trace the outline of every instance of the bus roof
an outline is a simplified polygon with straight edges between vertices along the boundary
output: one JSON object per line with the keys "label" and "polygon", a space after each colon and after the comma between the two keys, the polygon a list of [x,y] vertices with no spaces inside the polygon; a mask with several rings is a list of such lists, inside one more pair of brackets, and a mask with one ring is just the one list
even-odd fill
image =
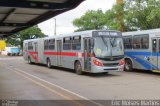
{"label": "bus roof", "polygon": [[55,36],[55,35],[51,37],[52,36],[48,37],[44,37],[47,38],[58,38],[70,36],[73,35],[71,36],[75,35],[73,36],[79,36],[80,35],[85,36],[87,34],[92,34],[92,32],[97,31],[114,31],[119,32],[121,31],[111,30],[87,30],[85,31],[75,32],[66,34],[62,34],[58,35]]}
{"label": "bus roof", "polygon": [[[79,35],[84,36],[91,36],[92,32],[97,31],[114,31],[119,32],[121,31],[111,30],[88,30],[84,31],[76,32],[65,34],[55,35],[57,36],[53,35],[55,36],[44,37],[43,39],[49,39],[54,38],[60,38],[72,36],[81,36]],[[24,41],[35,41],[39,39],[41,39],[43,38],[38,38],[34,39],[29,39]]]}
{"label": "bus roof", "polygon": [[160,28],[158,28],[156,29],[143,30],[135,31],[127,32],[123,32],[122,35],[124,36],[131,35],[135,34],[133,35],[143,34],[147,34],[156,33],[160,33]]}

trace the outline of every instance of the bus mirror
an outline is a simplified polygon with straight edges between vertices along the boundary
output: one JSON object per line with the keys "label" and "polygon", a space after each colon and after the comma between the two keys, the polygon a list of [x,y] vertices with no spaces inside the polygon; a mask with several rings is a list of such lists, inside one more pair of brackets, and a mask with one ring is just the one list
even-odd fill
{"label": "bus mirror", "polygon": [[91,47],[94,47],[94,39],[90,39]]}

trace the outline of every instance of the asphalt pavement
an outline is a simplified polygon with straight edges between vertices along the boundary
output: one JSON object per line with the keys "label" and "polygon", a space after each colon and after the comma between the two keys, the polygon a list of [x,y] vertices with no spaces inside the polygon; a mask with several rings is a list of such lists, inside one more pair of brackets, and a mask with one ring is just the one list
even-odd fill
{"label": "asphalt pavement", "polygon": [[[66,105],[66,103],[70,105],[93,105],[91,106],[98,105],[104,105],[101,101],[110,100],[160,100],[160,95],[159,91],[160,85],[160,74],[149,73],[144,71],[122,72],[112,72],[108,74],[93,74],[87,73],[83,75],[78,75],[74,73],[74,70],[67,69],[54,67],[51,69],[49,69],[44,65],[35,64],[31,65],[26,62],[21,56],[12,57],[4,56],[0,56],[0,100],[18,100],[25,101],[29,100],[29,101],[33,100],[45,103],[44,100],[49,102],[46,103],[52,104],[53,100],[58,102],[53,104],[58,105]],[[41,104],[43,103],[38,103]]]}

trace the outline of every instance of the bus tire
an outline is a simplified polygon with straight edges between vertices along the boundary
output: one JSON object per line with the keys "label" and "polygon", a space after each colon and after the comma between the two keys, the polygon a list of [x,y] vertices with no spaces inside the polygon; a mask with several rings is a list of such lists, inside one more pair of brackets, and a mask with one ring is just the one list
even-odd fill
{"label": "bus tire", "polygon": [[82,67],[79,61],[78,60],[75,64],[75,70],[78,75],[82,75],[83,74]]}
{"label": "bus tire", "polygon": [[51,62],[49,58],[47,60],[47,67],[49,68],[53,67],[51,65]]}
{"label": "bus tire", "polygon": [[132,61],[130,59],[126,59],[125,61],[124,70],[127,71],[132,71],[133,69]]}
{"label": "bus tire", "polygon": [[31,64],[32,64],[31,58],[29,56],[28,58],[28,63]]}

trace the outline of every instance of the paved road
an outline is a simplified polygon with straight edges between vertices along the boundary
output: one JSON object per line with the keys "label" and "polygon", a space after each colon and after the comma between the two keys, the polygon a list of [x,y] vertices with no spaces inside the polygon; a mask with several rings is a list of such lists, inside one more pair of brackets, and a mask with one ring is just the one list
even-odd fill
{"label": "paved road", "polygon": [[14,57],[0,56],[0,99],[3,100],[9,99],[12,100],[90,100],[86,103],[78,101],[71,101],[77,105],[83,105],[89,103],[93,105],[101,105],[101,103],[92,100],[106,100],[137,99],[150,99],[154,100],[160,99],[160,74],[147,73],[138,71],[132,72],[114,72],[107,74],[93,74],[77,75],[71,70],[59,68],[55,68],[49,69],[46,66],[34,64],[35,65],[30,65],[25,61],[24,61],[22,57]]}

